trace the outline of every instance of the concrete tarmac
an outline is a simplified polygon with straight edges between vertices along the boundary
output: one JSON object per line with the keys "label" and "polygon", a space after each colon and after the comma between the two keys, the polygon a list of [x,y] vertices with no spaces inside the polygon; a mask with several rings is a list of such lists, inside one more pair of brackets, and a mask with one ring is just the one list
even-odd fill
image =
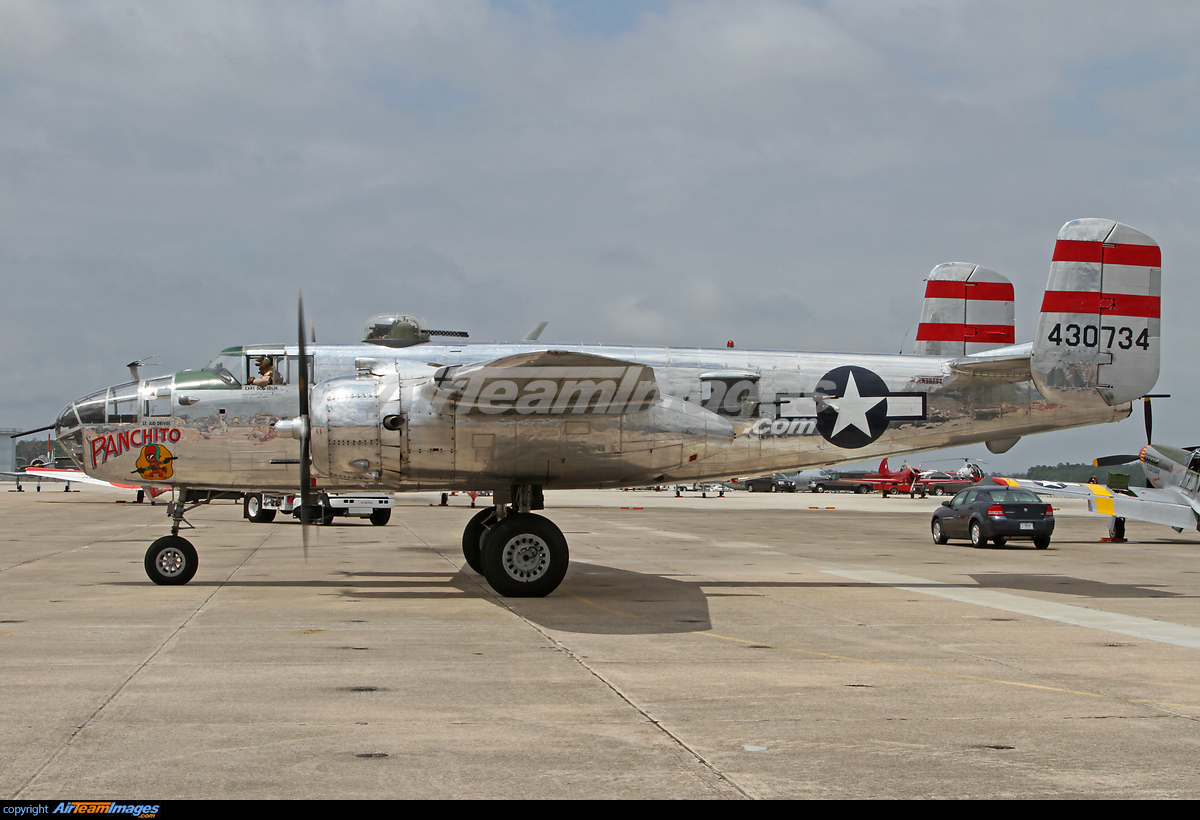
{"label": "concrete tarmac", "polygon": [[975,550],[962,541],[936,547],[928,535],[934,499],[731,493],[722,498],[647,492],[547,492],[547,515],[566,532],[573,564],[560,590],[545,599],[501,600],[461,559],[460,534],[473,511],[464,495],[439,508],[436,494],[405,495],[386,528],[355,519],[315,528],[306,562],[298,523],[246,523],[238,506],[223,502],[189,513],[200,571],[186,587],[155,587],[143,573],[144,550],[170,527],[163,506],[114,502],[130,494],[96,488],[67,494],[47,485],[41,493],[0,493],[0,791],[7,799],[338,798],[1200,798],[1200,534],[1129,522],[1129,544],[1100,543],[1106,520],[1062,499],[1050,550],[1015,541],[1001,549]]}

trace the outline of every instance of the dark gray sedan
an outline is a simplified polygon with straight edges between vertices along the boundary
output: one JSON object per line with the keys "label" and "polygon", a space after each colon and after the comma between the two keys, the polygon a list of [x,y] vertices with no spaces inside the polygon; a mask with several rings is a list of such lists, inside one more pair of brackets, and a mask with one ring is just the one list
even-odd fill
{"label": "dark gray sedan", "polygon": [[1049,546],[1054,527],[1053,508],[1032,491],[1020,488],[976,486],[962,491],[935,511],[931,525],[933,541],[937,544],[945,544],[951,538],[966,538],[977,548],[986,546],[989,540],[997,546],[1003,546],[1009,539],[1031,539],[1037,549],[1045,549]]}

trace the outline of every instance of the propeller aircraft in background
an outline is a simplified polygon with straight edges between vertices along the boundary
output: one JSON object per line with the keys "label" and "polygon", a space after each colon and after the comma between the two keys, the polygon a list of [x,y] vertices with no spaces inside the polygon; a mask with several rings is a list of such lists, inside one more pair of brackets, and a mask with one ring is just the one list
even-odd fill
{"label": "propeller aircraft in background", "polygon": [[[134,490],[137,494],[137,501],[141,502],[146,494],[147,489],[135,484],[119,483],[97,479],[88,475],[78,466],[72,456],[53,456],[51,439],[47,438],[46,455],[35,458],[26,466],[20,467],[15,471],[0,471],[0,475],[8,476],[15,479],[15,492],[24,492],[23,481],[31,477],[36,479],[35,490],[40,493],[42,481],[46,480],[65,483],[64,492],[70,492],[72,483],[88,484],[123,490]],[[50,426],[11,435],[14,439],[35,433],[54,429]],[[168,490],[161,487],[150,487],[149,493],[152,500]]]}
{"label": "propeller aircraft in background", "polygon": [[886,498],[891,492],[907,493],[913,496],[919,494],[923,498],[928,494],[939,496],[946,494],[955,494],[965,487],[978,482],[984,475],[982,468],[965,459],[963,466],[954,472],[926,469],[921,465],[915,468],[904,462],[900,469],[894,471],[889,469],[888,458],[883,458],[875,474],[867,473],[862,478],[873,481],[873,488],[879,490]]}
{"label": "propeller aircraft in background", "polygon": [[[1099,467],[1116,466],[1129,463],[1140,463],[1150,487],[1119,489],[1094,483],[1079,483],[1003,478],[992,479],[998,483],[1028,488],[1045,495],[1087,499],[1089,511],[1110,516],[1110,536],[1115,539],[1123,539],[1125,519],[1165,525],[1179,532],[1186,530],[1200,530],[1200,448],[1180,448],[1167,445],[1147,443],[1136,455],[1113,455],[1095,459],[1093,464]],[[1146,438],[1150,443],[1152,427],[1150,399],[1164,396],[1146,396],[1145,400]]]}
{"label": "propeller aircraft in background", "polygon": [[545,596],[557,587],[567,571],[569,549],[562,531],[544,515],[544,490],[692,483],[808,468],[983,442],[1002,453],[1028,434],[1121,420],[1157,380],[1160,354],[1160,249],[1148,235],[1111,220],[1085,219],[1067,223],[1059,232],[1034,342],[1013,345],[1013,285],[994,271],[964,262],[939,265],[929,276],[914,356],[580,345],[550,347],[542,343],[478,344],[459,341],[464,334],[429,330],[414,316],[376,317],[360,345],[306,345],[302,303],[297,344],[229,347],[202,368],[105,388],[66,405],[56,423],[57,439],[89,476],[179,490],[170,508],[171,534],[155,541],[146,553],[146,571],[157,584],[184,584],[196,573],[197,550],[178,534],[185,512],[217,496],[300,488],[307,509],[315,491],[490,491],[493,504],[476,515],[463,531],[463,557],[502,596]]}

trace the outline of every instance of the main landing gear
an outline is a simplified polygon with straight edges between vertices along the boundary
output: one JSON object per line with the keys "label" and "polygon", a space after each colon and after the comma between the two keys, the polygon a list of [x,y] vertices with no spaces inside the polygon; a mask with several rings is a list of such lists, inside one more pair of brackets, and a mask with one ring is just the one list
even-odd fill
{"label": "main landing gear", "polygon": [[[510,493],[495,493],[496,505],[479,511],[466,526],[462,539],[464,557],[471,568],[482,575],[496,592],[505,597],[544,597],[554,591],[565,577],[569,562],[569,551],[563,532],[550,520],[531,511],[542,508],[541,487],[519,485]],[[193,528],[184,518],[185,513],[218,497],[234,497],[230,494],[180,491],[178,499],[167,504],[172,521],[171,534],[155,541],[146,552],[144,563],[147,575],[157,585],[184,585],[194,577],[198,565],[197,552],[191,543],[179,535],[180,528]]]}
{"label": "main landing gear", "polygon": [[531,507],[542,508],[540,487],[519,486],[512,494],[512,505],[507,504],[503,498],[497,498],[496,506],[482,510],[471,519],[464,530],[462,538],[464,558],[470,568],[483,575],[493,589],[504,597],[544,597],[556,589],[565,576],[569,561],[569,552],[564,535],[552,521],[530,511]]}

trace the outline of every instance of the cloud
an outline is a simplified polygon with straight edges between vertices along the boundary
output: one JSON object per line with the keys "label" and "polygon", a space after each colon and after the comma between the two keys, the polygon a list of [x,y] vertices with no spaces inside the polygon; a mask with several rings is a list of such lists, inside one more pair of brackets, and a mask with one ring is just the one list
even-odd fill
{"label": "cloud", "polygon": [[[1185,439],[1192,368],[1179,353],[1198,288],[1182,273],[1200,250],[1196,234],[1200,13],[1192,4],[895,2],[670,2],[597,6],[567,2],[296,2],[190,4],[9,2],[0,10],[0,263],[7,298],[0,310],[7,351],[0,422],[36,426],[70,399],[121,378],[124,362],[158,351],[167,369],[199,365],[228,344],[291,339],[296,291],[302,287],[322,341],[355,340],[368,316],[386,309],[421,314],[435,327],[470,330],[473,338],[514,339],[547,318],[546,341],[755,347],[895,351],[916,326],[924,275],[940,261],[975,261],[1007,274],[1017,285],[1018,336],[1031,334],[1056,229],[1072,217],[1107,216],[1128,222],[1159,239],[1167,259],[1165,333],[1173,342],[1160,386],[1185,398],[1159,410],[1155,428]],[[56,361],[57,382],[48,386],[36,355]],[[46,332],[47,317],[70,332]]]}

